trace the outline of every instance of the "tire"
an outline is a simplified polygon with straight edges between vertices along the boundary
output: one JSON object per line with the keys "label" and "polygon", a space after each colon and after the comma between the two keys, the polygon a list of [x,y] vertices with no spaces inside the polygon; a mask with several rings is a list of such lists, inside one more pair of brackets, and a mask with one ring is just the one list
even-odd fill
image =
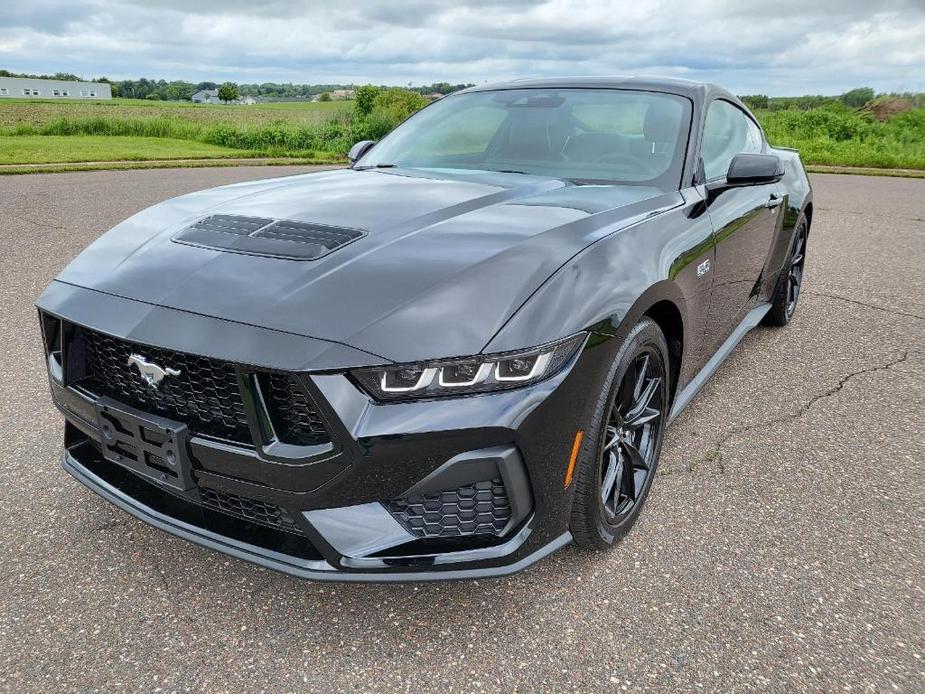
{"label": "tire", "polygon": [[763,323],[768,326],[781,327],[788,325],[792,319],[796,309],[802,283],[805,263],[806,243],[808,236],[808,223],[806,217],[801,215],[795,228],[794,237],[786,261],[777,281],[770,311],[764,316]]}
{"label": "tire", "polygon": [[[586,429],[579,452],[570,527],[574,541],[582,548],[600,550],[609,548],[625,536],[638,518],[654,480],[668,413],[670,387],[668,350],[664,336],[656,323],[646,317],[635,325],[620,348],[598,395],[591,421]],[[611,477],[615,477],[613,491],[608,491],[607,485]],[[648,406],[640,408],[651,389]],[[638,457],[632,455],[629,447],[635,448]],[[645,462],[645,469],[636,465]],[[631,473],[627,463],[633,463]]]}

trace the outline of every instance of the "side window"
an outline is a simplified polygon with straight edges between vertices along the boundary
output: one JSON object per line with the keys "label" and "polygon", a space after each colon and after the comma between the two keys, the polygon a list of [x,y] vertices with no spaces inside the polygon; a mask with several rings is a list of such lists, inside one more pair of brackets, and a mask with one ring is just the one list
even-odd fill
{"label": "side window", "polygon": [[746,121],[748,129],[747,147],[743,151],[750,153],[761,153],[764,149],[764,143],[763,136],[759,127],[751,119],[746,117]]}
{"label": "side window", "polygon": [[710,105],[707,113],[701,150],[706,178],[710,180],[725,175],[733,157],[739,153],[760,153],[763,148],[763,139],[759,128],[738,108],[727,101],[717,100]]}

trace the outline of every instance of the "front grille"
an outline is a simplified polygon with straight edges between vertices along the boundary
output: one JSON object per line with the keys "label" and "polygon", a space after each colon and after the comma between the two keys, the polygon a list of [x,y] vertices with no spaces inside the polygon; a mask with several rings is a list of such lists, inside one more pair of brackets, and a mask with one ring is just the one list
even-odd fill
{"label": "front grille", "polygon": [[284,374],[269,373],[259,380],[278,439],[287,443],[298,445],[316,445],[328,442],[329,437],[321,418],[309,403],[303,388],[292,377]]}
{"label": "front grille", "polygon": [[250,499],[231,493],[210,488],[200,488],[200,499],[203,504],[222,512],[247,521],[297,534],[303,534],[296,522],[286,510],[280,507],[266,502]]}
{"label": "front grille", "polygon": [[[75,342],[83,338],[86,352],[87,377],[79,384],[97,396],[107,396],[138,409],[185,423],[195,432],[246,443],[252,441],[234,364],[228,362],[135,343],[81,328]],[[163,367],[181,371],[178,375],[165,378],[156,389],[148,385],[128,362],[131,354],[137,354]]]}
{"label": "front grille", "polygon": [[511,507],[502,479],[492,479],[464,486],[454,490],[420,495],[390,501],[385,504],[391,515],[417,538],[440,538],[463,537],[475,535],[499,535],[507,526],[511,518]]}
{"label": "front grille", "polygon": [[[78,327],[71,341],[71,351],[84,356],[85,375],[76,382],[95,396],[106,396],[140,410],[187,424],[191,432],[251,445],[252,438],[238,380],[237,367],[230,362],[139,344],[83,328]],[[289,374],[261,373],[258,378],[264,391],[264,400],[278,438],[283,442],[295,445],[315,445],[328,442],[330,438],[320,417],[295,377]],[[148,385],[127,361],[135,353],[162,367],[178,370],[180,374],[168,376],[155,388]]]}

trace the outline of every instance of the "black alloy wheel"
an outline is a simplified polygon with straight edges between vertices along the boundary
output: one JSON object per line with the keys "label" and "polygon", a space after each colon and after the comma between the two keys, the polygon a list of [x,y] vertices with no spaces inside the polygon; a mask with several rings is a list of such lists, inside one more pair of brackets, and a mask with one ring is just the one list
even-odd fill
{"label": "black alloy wheel", "polygon": [[788,317],[792,316],[796,308],[803,276],[805,256],[806,232],[806,226],[804,221],[796,230],[793,248],[791,255],[787,284],[787,303],[786,308]]}
{"label": "black alloy wheel", "polygon": [[579,546],[595,549],[607,549],[628,532],[638,517],[654,479],[667,418],[670,396],[667,344],[661,330],[650,318],[643,318],[628,334],[617,352],[595,403],[580,450],[575,481],[570,528],[574,540]]}
{"label": "black alloy wheel", "polygon": [[614,522],[630,513],[643,490],[647,489],[655,464],[656,443],[660,440],[665,379],[660,361],[650,348],[637,356],[625,373],[611,405],[605,429],[605,438],[602,450],[600,495],[608,520]]}
{"label": "black alloy wheel", "polygon": [[771,308],[765,317],[763,322],[767,325],[776,326],[784,326],[789,323],[795,312],[804,278],[805,258],[809,226],[806,217],[801,217],[796,226],[792,243],[786,262],[779,276],[772,302]]}

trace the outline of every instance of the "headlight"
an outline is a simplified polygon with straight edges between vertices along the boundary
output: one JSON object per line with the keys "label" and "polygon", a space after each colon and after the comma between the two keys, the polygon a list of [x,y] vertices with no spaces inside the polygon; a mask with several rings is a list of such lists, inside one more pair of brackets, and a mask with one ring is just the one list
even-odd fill
{"label": "headlight", "polygon": [[512,389],[536,383],[554,375],[571,359],[584,342],[587,333],[579,333],[564,340],[528,350],[445,360],[359,369],[351,371],[351,375],[362,388],[378,400],[388,401],[481,393]]}

